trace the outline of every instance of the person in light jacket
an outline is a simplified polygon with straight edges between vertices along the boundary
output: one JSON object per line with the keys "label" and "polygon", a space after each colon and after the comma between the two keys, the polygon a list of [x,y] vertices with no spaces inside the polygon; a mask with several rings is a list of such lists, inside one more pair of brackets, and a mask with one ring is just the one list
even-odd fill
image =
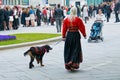
{"label": "person in light jacket", "polygon": [[83,9],[83,17],[85,21],[85,23],[87,23],[88,17],[88,8],[86,4]]}

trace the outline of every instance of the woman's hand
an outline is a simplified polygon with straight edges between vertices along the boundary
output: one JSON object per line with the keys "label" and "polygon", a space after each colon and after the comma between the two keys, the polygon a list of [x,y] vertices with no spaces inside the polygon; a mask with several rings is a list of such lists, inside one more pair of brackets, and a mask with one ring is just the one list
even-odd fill
{"label": "woman's hand", "polygon": [[67,38],[62,38],[62,41],[65,41],[66,39]]}
{"label": "woman's hand", "polygon": [[84,36],[84,39],[87,39],[87,36]]}

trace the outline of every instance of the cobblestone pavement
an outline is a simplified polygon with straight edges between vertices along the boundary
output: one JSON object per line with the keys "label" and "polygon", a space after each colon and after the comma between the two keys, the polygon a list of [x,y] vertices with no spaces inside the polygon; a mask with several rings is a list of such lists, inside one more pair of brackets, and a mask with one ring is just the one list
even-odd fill
{"label": "cobblestone pavement", "polygon": [[[49,52],[51,53],[46,53],[43,59],[45,67],[40,67],[36,62],[35,60],[34,65],[36,66],[32,69],[30,69],[28,68],[29,58],[30,60],[29,56],[24,57],[23,54],[30,46],[19,48],[10,49],[6,50],[1,50],[0,53],[0,80],[120,80],[120,56],[120,32],[120,23],[116,23],[112,22],[115,20],[111,19],[109,23],[105,22],[104,26],[103,27],[103,34],[104,40],[103,42],[95,43],[89,43],[82,37],[81,41],[83,50],[84,61],[83,62],[80,66],[80,69],[77,71],[72,72],[65,70],[64,65],[63,50],[64,46],[64,42],[60,42],[59,44],[53,43],[48,44],[51,45],[53,48],[54,49]],[[23,32],[27,30],[29,33],[30,31],[30,29],[36,32],[36,30],[38,31],[43,29],[43,31],[50,32],[46,30],[54,30],[50,33],[56,33],[55,30],[55,26],[46,26],[44,27],[28,28],[21,28],[17,31]],[[91,26],[93,22],[93,20],[90,20],[86,25],[87,33],[89,38],[90,30]],[[6,31],[3,33],[8,34],[13,34],[9,32],[11,31]]]}

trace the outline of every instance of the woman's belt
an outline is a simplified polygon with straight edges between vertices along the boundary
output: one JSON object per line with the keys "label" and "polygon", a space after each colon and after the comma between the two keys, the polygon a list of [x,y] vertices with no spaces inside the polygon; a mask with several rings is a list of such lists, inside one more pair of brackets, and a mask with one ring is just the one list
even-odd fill
{"label": "woman's belt", "polygon": [[68,29],[68,32],[78,32],[78,29]]}

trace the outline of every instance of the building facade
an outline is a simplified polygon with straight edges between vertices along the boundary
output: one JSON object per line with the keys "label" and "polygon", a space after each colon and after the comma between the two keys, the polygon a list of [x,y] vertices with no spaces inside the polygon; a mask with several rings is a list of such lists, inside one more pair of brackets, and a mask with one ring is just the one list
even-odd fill
{"label": "building facade", "polygon": [[109,2],[113,0],[0,0],[0,5],[31,5],[35,6],[39,4],[41,4],[41,6],[52,5],[56,6],[54,5],[59,4],[63,5],[68,6],[68,7],[72,5],[76,5],[76,2],[78,5],[78,2],[81,6],[85,4],[89,5],[93,4],[91,5],[96,5],[106,1],[106,2],[109,1]]}
{"label": "building facade", "polygon": [[3,5],[29,5],[29,0],[0,0],[2,6]]}
{"label": "building facade", "polygon": [[103,2],[111,2],[113,0],[103,0]]}
{"label": "building facade", "polygon": [[64,1],[66,0],[48,0],[48,4],[59,4],[64,5],[66,3]]}
{"label": "building facade", "polygon": [[70,5],[69,6],[73,5],[71,6],[74,6],[78,5],[83,6],[85,4],[87,4],[86,0],[69,0],[69,4],[72,4]]}
{"label": "building facade", "polygon": [[85,0],[87,3],[87,5],[96,5],[100,4],[104,2],[110,2],[114,0]]}
{"label": "building facade", "polygon": [[87,4],[90,5],[97,5],[103,2],[103,0],[87,0]]}

